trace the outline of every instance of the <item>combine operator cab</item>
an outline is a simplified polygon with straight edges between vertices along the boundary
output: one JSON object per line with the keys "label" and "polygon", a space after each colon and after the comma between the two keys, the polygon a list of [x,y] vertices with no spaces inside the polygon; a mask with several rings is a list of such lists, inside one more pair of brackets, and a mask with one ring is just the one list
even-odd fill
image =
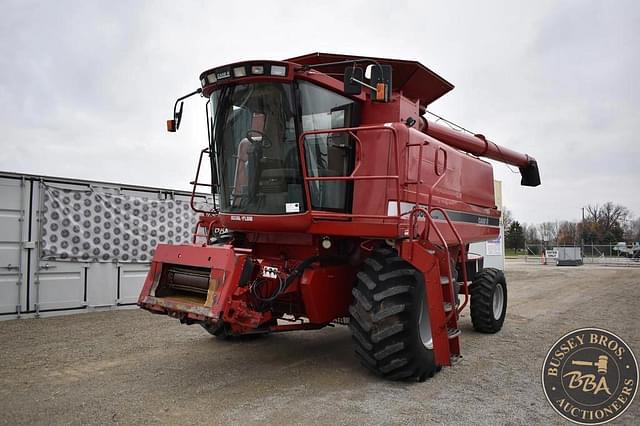
{"label": "combine operator cab", "polygon": [[[217,201],[210,210],[191,204],[201,215],[191,245],[159,245],[137,304],[146,310],[174,317],[187,324],[198,324],[220,339],[247,334],[321,328],[334,322],[349,323],[357,356],[368,369],[389,379],[423,380],[445,365],[450,365],[460,357],[458,316],[469,303],[474,329],[490,334],[499,331],[506,315],[507,287],[503,271],[482,268],[482,259],[467,257],[468,243],[493,239],[499,235],[500,213],[495,206],[492,166],[478,157],[482,156],[520,167],[524,186],[540,184],[536,159],[499,146],[480,135],[466,133],[428,121],[423,116],[428,105],[454,87],[418,62],[317,53],[281,61],[251,61],[213,68],[200,75],[201,88],[177,100],[167,130],[176,132],[182,120],[182,100],[197,93],[206,99],[209,141],[201,156],[192,190],[208,187]],[[211,167],[211,181],[200,182],[201,167]]]}
{"label": "combine operator cab", "polygon": [[[228,86],[216,90],[209,96],[214,107],[214,138],[211,149],[216,153],[220,194],[220,213],[241,213],[279,215],[296,214],[306,211],[303,180],[298,142],[299,131],[352,127],[355,117],[355,101],[307,82],[301,81],[296,84],[275,82],[258,82]],[[312,175],[325,176],[348,176],[353,168],[353,147],[345,137],[324,135],[314,139],[312,148],[307,150],[306,160]],[[346,212],[347,203],[345,183],[331,182],[312,185],[310,194],[313,206]],[[294,97],[294,93],[298,95],[298,101]]]}

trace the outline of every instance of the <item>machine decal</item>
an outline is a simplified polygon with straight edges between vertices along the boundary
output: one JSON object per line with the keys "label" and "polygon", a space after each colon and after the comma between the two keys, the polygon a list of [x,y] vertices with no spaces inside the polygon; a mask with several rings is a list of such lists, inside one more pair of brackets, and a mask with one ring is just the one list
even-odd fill
{"label": "machine decal", "polygon": [[229,70],[225,70],[227,71],[220,72],[216,74],[216,78],[219,80],[229,78],[231,77],[231,74]]}
{"label": "machine decal", "polygon": [[[455,211],[453,210],[446,210],[447,214],[452,221],[470,223],[496,227],[500,225],[500,220],[497,218]],[[388,206],[387,214],[391,216],[396,215],[396,201],[389,201]],[[411,203],[401,202],[400,207],[402,213],[409,212],[415,205]],[[438,211],[434,211],[432,214],[432,218],[436,220],[444,220],[444,216]],[[421,205],[420,207],[426,208],[426,206]]]}
{"label": "machine decal", "polygon": [[278,278],[278,274],[279,272],[278,268],[269,266],[263,266],[262,273],[263,277],[268,278]]}
{"label": "machine decal", "polygon": [[296,213],[300,212],[300,203],[286,203],[285,206],[285,212],[288,213]]}

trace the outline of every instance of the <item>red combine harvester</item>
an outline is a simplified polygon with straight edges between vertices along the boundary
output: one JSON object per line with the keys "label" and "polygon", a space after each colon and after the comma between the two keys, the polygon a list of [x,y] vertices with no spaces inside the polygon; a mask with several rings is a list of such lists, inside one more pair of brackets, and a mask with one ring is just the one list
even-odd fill
{"label": "red combine harvester", "polygon": [[[425,120],[426,107],[454,87],[418,62],[334,54],[315,53],[281,61],[248,61],[214,68],[200,74],[201,88],[175,102],[173,119],[166,122],[169,132],[179,129],[183,99],[199,93],[207,99],[209,146],[202,151],[193,187],[207,186],[218,201],[209,212],[192,202],[192,207],[201,214],[191,245],[159,245],[137,303],[145,310],[174,317],[187,324],[198,324],[220,339],[247,334],[319,329],[334,323],[349,323],[357,356],[365,367],[388,379],[421,381],[460,358],[458,315],[469,303],[474,329],[491,334],[501,330],[507,307],[507,285],[502,271],[482,267],[482,259],[467,257],[469,243],[494,239],[499,235],[500,213],[495,204],[492,166],[477,157],[485,157],[519,167],[523,186],[540,185],[536,159],[499,146],[484,137]],[[199,182],[203,157],[211,168],[211,181]]]}

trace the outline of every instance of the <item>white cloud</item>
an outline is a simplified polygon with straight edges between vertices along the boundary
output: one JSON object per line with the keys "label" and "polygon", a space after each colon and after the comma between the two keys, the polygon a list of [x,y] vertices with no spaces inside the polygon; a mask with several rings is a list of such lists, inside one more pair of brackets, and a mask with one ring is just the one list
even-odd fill
{"label": "white cloud", "polygon": [[578,217],[581,205],[611,200],[626,205],[640,215],[638,144],[635,139],[640,130],[640,87],[635,80],[640,63],[635,34],[640,23],[639,7],[633,2],[434,2],[267,2],[105,2],[7,3],[3,8],[3,24],[0,28],[0,124],[2,128],[0,169],[186,189],[194,173],[198,150],[205,144],[204,102],[187,101],[181,133],[168,135],[163,128],[175,99],[197,87],[199,74],[206,69],[239,60],[257,58],[281,59],[319,50],[418,60],[455,84],[457,89],[433,104],[431,109],[486,135],[498,143],[533,155],[539,161],[544,185],[538,188],[520,188],[518,177],[499,164],[495,168],[496,176],[504,181],[504,200],[517,218],[527,222]]}

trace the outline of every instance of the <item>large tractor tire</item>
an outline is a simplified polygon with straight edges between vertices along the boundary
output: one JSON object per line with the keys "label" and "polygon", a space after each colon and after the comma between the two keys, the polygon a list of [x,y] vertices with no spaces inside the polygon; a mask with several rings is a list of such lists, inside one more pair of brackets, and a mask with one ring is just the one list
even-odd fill
{"label": "large tractor tire", "polygon": [[505,319],[507,306],[507,287],[504,274],[501,270],[493,268],[485,268],[483,271],[476,275],[469,289],[471,297],[470,307],[472,324],[475,330],[484,333],[496,333],[501,329]]}
{"label": "large tractor tire", "polygon": [[361,270],[357,275],[358,280],[353,290],[353,302],[349,309],[350,313],[349,326],[351,330],[356,354],[364,366],[373,372],[391,380],[412,380],[423,381],[432,376],[437,370],[433,355],[430,317],[426,303],[424,282],[422,274],[390,248],[382,248],[374,251],[370,257],[366,259]]}

